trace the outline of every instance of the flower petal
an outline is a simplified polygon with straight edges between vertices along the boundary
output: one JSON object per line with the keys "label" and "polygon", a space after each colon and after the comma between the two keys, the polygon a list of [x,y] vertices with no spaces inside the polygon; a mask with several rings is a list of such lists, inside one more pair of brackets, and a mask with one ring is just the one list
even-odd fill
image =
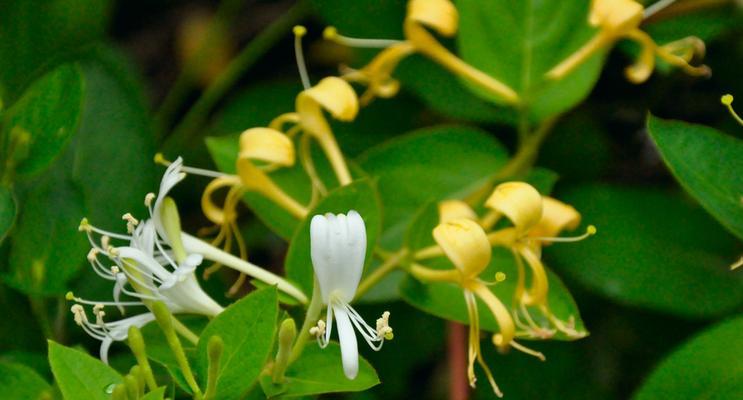
{"label": "flower petal", "polygon": [[542,216],[542,198],[538,191],[530,185],[524,182],[506,182],[497,186],[485,204],[489,208],[493,209],[508,217],[514,225],[519,235],[523,235],[527,232],[541,220]]}
{"label": "flower petal", "polygon": [[339,340],[341,348],[341,354],[344,373],[348,379],[355,379],[358,373],[359,364],[358,355],[357,341],[353,327],[348,315],[342,306],[333,306],[337,327]]}

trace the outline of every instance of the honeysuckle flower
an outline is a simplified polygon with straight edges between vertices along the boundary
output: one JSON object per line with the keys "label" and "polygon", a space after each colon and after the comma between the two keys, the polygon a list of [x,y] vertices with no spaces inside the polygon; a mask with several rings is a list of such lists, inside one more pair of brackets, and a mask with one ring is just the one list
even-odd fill
{"label": "honeysuckle flower", "polygon": [[385,312],[376,322],[376,327],[369,326],[350,304],[355,295],[362,274],[366,252],[366,231],[363,219],[356,211],[352,210],[346,214],[335,214],[316,215],[312,218],[310,227],[311,249],[311,258],[322,300],[327,306],[326,321],[321,320],[309,332],[316,337],[320,346],[324,348],[329,342],[334,320],[337,325],[344,372],[349,379],[354,379],[358,372],[358,350],[354,327],[374,351],[380,350],[385,340],[393,337],[392,328],[388,326],[389,312]]}
{"label": "honeysuckle flower", "polygon": [[390,75],[402,59],[414,53],[420,53],[430,58],[464,79],[484,88],[499,97],[507,104],[515,104],[520,100],[515,91],[503,83],[464,62],[439,43],[429,31],[430,29],[445,37],[450,37],[456,34],[458,27],[458,12],[450,0],[409,0],[406,17],[403,26],[405,41],[370,39],[360,39],[341,36],[332,26],[325,30],[324,35],[326,39],[342,44],[354,47],[385,47],[372,62],[358,70],[347,68],[342,78],[367,85],[367,89],[360,99],[362,104],[367,104],[375,97],[393,97],[399,89],[399,83]]}
{"label": "honeysuckle flower", "polygon": [[[498,185],[484,205],[494,211],[487,218],[486,225],[491,226],[499,216],[505,216],[514,225],[488,234],[488,239],[491,244],[507,247],[511,249],[517,262],[519,274],[515,297],[515,301],[519,308],[514,313],[517,324],[531,336],[540,337],[549,337],[555,332],[537,325],[529,315],[528,306],[537,306],[560,331],[571,337],[583,337],[586,333],[576,331],[570,324],[559,320],[549,311],[547,299],[549,285],[545,268],[541,261],[541,246],[549,243],[581,240],[597,232],[594,226],[589,226],[585,234],[574,238],[560,238],[555,236],[563,230],[576,228],[580,222],[580,214],[572,207],[549,197],[543,197],[529,184],[521,182],[509,182]],[[524,260],[531,270],[531,286],[526,288],[524,265]],[[519,317],[520,313],[526,319],[526,323],[522,323]]]}
{"label": "honeysuckle flower", "polygon": [[654,69],[656,56],[668,63],[683,70],[693,76],[708,76],[711,70],[705,65],[695,67],[689,64],[694,57],[704,55],[704,43],[698,38],[691,36],[659,47],[650,36],[639,28],[640,24],[655,10],[645,10],[641,4],[634,0],[593,0],[587,22],[592,26],[598,28],[598,32],[582,47],[548,72],[547,76],[552,79],[559,79],[567,75],[599,50],[609,47],[619,40],[628,39],[637,42],[641,47],[641,52],[635,63],[625,70],[626,77],[633,83],[641,83],[647,80]]}

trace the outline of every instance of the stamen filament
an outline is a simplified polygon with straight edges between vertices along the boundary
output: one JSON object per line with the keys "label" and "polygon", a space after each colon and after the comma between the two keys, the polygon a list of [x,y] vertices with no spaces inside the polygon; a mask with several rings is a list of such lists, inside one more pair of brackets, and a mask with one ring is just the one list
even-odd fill
{"label": "stamen filament", "polygon": [[643,15],[643,19],[647,19],[658,12],[659,12],[676,2],[676,0],[660,0],[644,9]]}
{"label": "stamen filament", "polygon": [[405,42],[403,40],[387,39],[371,39],[350,37],[339,34],[336,28],[332,26],[329,26],[324,29],[323,34],[324,39],[349,47],[364,48],[384,48]]}
{"label": "stamen filament", "polygon": [[531,355],[537,358],[541,361],[546,361],[546,358],[543,353],[540,352],[532,349],[530,349],[518,343],[515,340],[510,342],[510,346],[521,352]]}
{"label": "stamen filament", "polygon": [[589,225],[586,230],[584,234],[574,237],[530,237],[529,239],[538,241],[543,242],[548,242],[552,243],[557,242],[577,242],[585,239],[597,233],[597,228],[593,225]]}
{"label": "stamen filament", "polygon": [[306,35],[307,31],[305,27],[300,25],[298,25],[293,28],[293,33],[295,37],[294,44],[296,61],[302,84],[305,90],[309,89],[311,85],[303,53],[302,44],[302,37]]}

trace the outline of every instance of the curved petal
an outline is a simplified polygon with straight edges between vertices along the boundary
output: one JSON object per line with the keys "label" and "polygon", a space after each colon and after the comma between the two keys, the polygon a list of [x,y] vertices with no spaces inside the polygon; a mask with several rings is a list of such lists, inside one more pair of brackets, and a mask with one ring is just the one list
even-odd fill
{"label": "curved petal", "polygon": [[521,182],[506,182],[497,186],[485,204],[489,208],[493,209],[507,216],[514,225],[519,235],[525,234],[541,220],[542,216],[542,197],[536,189],[527,183]]}
{"label": "curved petal", "polygon": [[258,127],[246,130],[240,136],[240,157],[244,157],[276,164],[287,167],[294,165],[295,161],[295,150],[294,145],[290,138],[281,132],[270,128]]}
{"label": "curved petal", "polygon": [[571,230],[575,229],[580,224],[581,216],[575,208],[567,204],[561,202],[553,198],[545,196],[543,199],[543,208],[542,217],[539,223],[529,232],[529,236],[540,237],[554,237],[560,234],[564,229]]}
{"label": "curved petal", "polygon": [[439,216],[439,223],[444,223],[456,219],[463,218],[473,220],[477,220],[477,215],[473,209],[466,203],[460,200],[446,200],[441,202],[438,204]]}
{"label": "curved petal", "polygon": [[334,315],[337,325],[338,334],[341,350],[342,363],[345,375],[349,379],[355,379],[358,373],[359,363],[358,356],[357,339],[352,324],[346,311],[341,307],[334,306]]}
{"label": "curved petal", "polygon": [[323,79],[313,87],[303,91],[297,96],[296,103],[296,108],[303,125],[307,125],[306,118],[308,114],[315,114],[320,113],[319,106],[326,110],[335,118],[342,121],[349,121],[354,119],[357,115],[359,106],[357,97],[353,89],[348,82],[340,78],[331,76]]}
{"label": "curved petal", "polygon": [[440,224],[433,230],[433,237],[458,270],[467,278],[474,278],[487,267],[490,262],[491,256],[491,248],[486,234],[481,226],[472,220],[464,218],[460,218]]}
{"label": "curved petal", "polygon": [[642,21],[644,9],[642,5],[634,0],[593,0],[589,16],[589,24],[599,27],[607,33],[613,36],[620,36],[629,31],[638,27]]}
{"label": "curved petal", "polygon": [[183,161],[181,157],[179,157],[169,165],[162,177],[158,193],[152,211],[152,220],[153,218],[155,228],[160,236],[167,239],[167,235],[164,230],[161,218],[160,208],[164,199],[172,188],[185,178],[186,174],[181,171]]}
{"label": "curved petal", "polygon": [[408,4],[407,14],[406,19],[416,22],[436,30],[441,35],[449,37],[454,35],[458,28],[458,13],[455,7],[450,0],[411,0]]}

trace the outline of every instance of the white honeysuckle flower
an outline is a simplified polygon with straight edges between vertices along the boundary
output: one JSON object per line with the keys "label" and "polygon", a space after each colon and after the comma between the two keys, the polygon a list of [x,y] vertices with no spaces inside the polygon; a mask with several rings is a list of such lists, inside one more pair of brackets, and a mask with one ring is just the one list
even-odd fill
{"label": "white honeysuckle flower", "polygon": [[[203,255],[196,253],[188,253],[177,263],[174,248],[175,244],[168,239],[162,213],[163,202],[168,192],[186,175],[180,171],[182,162],[180,158],[169,166],[163,177],[158,195],[148,194],[145,199],[150,215],[149,219],[139,221],[128,213],[121,218],[127,222],[128,235],[105,231],[90,224],[84,219],[80,225],[80,230],[85,231],[92,247],[87,257],[95,273],[105,279],[113,282],[113,301],[103,302],[86,300],[68,293],[67,298],[78,302],[71,309],[75,317],[75,322],[93,337],[101,341],[101,359],[106,362],[108,349],[113,341],[126,340],[130,325],[140,327],[153,320],[154,316],[149,312],[111,322],[103,322],[104,306],[116,306],[123,314],[125,307],[143,306],[152,301],[163,301],[172,313],[188,313],[213,317],[224,309],[200,287],[195,275],[195,269],[203,260]],[[95,322],[88,321],[82,304],[94,306]],[[98,256],[105,256],[111,264],[104,264]],[[120,246],[111,245],[115,241],[129,242]],[[122,294],[130,298],[125,301],[121,301]],[[96,240],[95,234],[100,235],[100,239]]]}
{"label": "white honeysuckle flower", "polygon": [[323,302],[327,305],[326,321],[319,320],[317,326],[312,328],[310,333],[316,337],[321,347],[327,346],[332,330],[334,319],[337,324],[344,372],[349,379],[354,379],[358,373],[358,350],[354,326],[374,351],[380,350],[385,339],[392,339],[392,328],[388,326],[389,312],[385,312],[377,322],[376,329],[368,325],[349,303],[353,300],[363,271],[367,242],[365,224],[358,212],[351,210],[346,214],[335,214],[316,215],[312,218],[310,227],[311,247],[311,258]]}

